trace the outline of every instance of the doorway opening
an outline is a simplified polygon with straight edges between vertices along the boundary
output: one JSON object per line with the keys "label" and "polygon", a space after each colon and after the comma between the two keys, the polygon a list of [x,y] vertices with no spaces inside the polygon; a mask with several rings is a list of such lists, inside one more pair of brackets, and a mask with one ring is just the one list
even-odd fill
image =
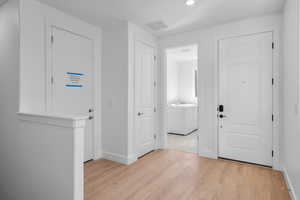
{"label": "doorway opening", "polygon": [[198,153],[198,66],[198,45],[189,45],[166,50],[166,98],[166,107],[164,108],[166,117],[165,124],[166,131],[165,144],[166,149],[172,149],[181,150],[194,153]]}

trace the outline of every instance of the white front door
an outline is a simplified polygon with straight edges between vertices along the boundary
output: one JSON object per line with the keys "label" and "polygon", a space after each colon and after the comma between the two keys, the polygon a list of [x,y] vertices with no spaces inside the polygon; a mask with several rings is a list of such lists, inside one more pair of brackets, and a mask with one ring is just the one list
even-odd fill
{"label": "white front door", "polygon": [[271,32],[251,35],[219,40],[219,104],[224,106],[224,111],[219,113],[219,157],[259,164],[268,166],[272,166],[272,72],[272,48],[273,36]]}
{"label": "white front door", "polygon": [[[50,105],[51,112],[72,115],[92,115],[93,109],[93,70],[94,52],[93,41],[81,35],[55,27],[52,27],[51,31],[53,36],[51,49],[52,53],[51,61],[52,65],[51,106]],[[93,156],[93,120],[91,119],[87,121],[84,138],[84,161],[92,160]]]}
{"label": "white front door", "polygon": [[136,140],[137,152],[139,157],[153,150],[155,145],[154,130],[154,63],[155,65],[154,56],[154,49],[151,47],[141,42],[137,41],[135,49],[135,102],[136,128]]}

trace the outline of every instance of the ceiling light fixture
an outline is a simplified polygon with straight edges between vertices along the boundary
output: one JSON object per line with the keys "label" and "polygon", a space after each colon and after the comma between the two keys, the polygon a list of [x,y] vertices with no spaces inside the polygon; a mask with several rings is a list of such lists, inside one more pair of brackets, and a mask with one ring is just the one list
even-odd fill
{"label": "ceiling light fixture", "polygon": [[195,0],[187,0],[186,3],[187,6],[193,6],[195,4]]}

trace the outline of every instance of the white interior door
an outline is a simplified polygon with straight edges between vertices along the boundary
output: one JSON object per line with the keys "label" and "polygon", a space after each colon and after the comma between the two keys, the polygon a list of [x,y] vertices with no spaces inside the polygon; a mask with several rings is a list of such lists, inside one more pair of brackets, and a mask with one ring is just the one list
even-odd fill
{"label": "white interior door", "polygon": [[[58,28],[52,26],[52,34],[53,38],[52,43],[52,69],[51,112],[74,115],[92,115],[93,109],[93,66],[94,52],[93,41],[85,37],[75,33]],[[84,138],[84,159],[85,161],[93,159],[93,118],[87,121]]]}
{"label": "white interior door", "polygon": [[[220,40],[219,45],[219,104],[224,106],[224,112],[219,112],[219,156],[221,157],[264,165],[272,166],[272,56],[272,50],[273,34],[269,32]],[[225,118],[220,118],[221,114]]]}
{"label": "white interior door", "polygon": [[154,49],[151,47],[141,42],[137,41],[135,51],[135,93],[136,129],[136,142],[137,146],[138,156],[141,156],[153,150],[155,145],[154,130],[154,67],[155,61],[154,56]]}

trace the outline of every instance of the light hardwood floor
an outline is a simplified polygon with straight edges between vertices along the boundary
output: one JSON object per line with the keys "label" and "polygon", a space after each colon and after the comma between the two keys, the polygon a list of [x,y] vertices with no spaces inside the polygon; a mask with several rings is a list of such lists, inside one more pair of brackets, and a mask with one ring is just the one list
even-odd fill
{"label": "light hardwood floor", "polygon": [[106,160],[93,161],[85,164],[85,200],[187,200],[290,200],[288,192],[281,173],[265,167],[242,163],[224,160],[214,160],[205,158],[201,158],[194,154],[173,150],[161,150],[150,153],[130,166],[126,166]]}

